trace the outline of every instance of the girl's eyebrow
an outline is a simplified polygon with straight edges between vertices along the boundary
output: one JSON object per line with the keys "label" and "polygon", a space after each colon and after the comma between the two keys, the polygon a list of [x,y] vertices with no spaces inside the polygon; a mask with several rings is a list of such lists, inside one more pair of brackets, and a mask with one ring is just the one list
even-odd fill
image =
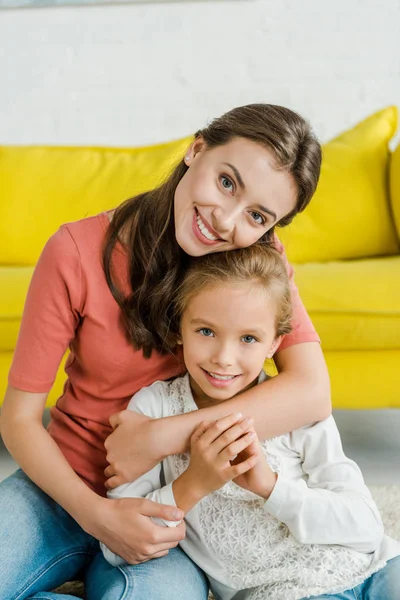
{"label": "girl's eyebrow", "polygon": [[[240,173],[236,167],[230,163],[221,163],[231,168],[237,179],[240,186],[244,191],[245,189],[245,185]],[[263,212],[264,212],[271,216],[275,222],[277,220],[277,216],[275,212],[260,204],[257,204],[256,207],[257,208]]]}

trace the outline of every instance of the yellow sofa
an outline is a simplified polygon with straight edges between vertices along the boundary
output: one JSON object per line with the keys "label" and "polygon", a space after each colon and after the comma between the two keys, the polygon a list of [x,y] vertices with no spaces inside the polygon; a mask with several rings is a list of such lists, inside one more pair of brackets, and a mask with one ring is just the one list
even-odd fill
{"label": "yellow sofa", "polygon": [[[301,295],[321,338],[332,381],[333,403],[336,408],[400,408],[400,393],[397,382],[400,358],[400,147],[392,153],[387,145],[397,129],[397,109],[389,107],[375,114],[325,145],[321,180],[311,206],[293,224],[279,233],[296,271],[296,279]],[[124,199],[155,185],[181,156],[191,141],[190,137],[174,142],[145,148],[0,147],[0,400],[3,396],[24,304],[24,300],[35,263],[46,240],[61,223],[78,219],[115,206]],[[48,403],[53,404],[61,392],[64,376],[61,366]]]}

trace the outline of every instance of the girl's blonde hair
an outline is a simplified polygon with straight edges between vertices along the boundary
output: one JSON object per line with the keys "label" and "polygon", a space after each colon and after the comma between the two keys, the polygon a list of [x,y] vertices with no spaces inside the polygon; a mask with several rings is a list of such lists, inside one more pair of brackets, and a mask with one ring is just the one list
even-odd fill
{"label": "girl's blonde hair", "polygon": [[179,339],[181,319],[191,299],[204,289],[211,287],[217,287],[223,284],[232,284],[244,282],[250,282],[266,291],[275,304],[276,308],[275,333],[276,337],[286,334],[291,331],[292,308],[291,295],[288,276],[285,263],[281,255],[272,244],[257,244],[247,248],[211,254],[194,259],[185,274],[176,294],[174,305],[174,317],[171,326],[171,333],[175,340]]}

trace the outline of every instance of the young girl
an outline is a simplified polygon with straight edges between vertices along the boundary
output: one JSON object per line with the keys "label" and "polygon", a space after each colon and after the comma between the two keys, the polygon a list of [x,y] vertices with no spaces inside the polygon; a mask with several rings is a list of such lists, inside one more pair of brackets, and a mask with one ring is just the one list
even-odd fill
{"label": "young girl", "polygon": [[[188,258],[252,245],[260,239],[273,238],[274,226],[286,224],[309,204],[319,177],[321,149],[305,121],[290,109],[269,105],[257,104],[234,109],[199,132],[169,178],[161,186],[128,201],[114,211],[62,226],[49,240],[39,260],[29,290],[2,413],[2,437],[21,469],[0,484],[0,599],[44,598],[41,594],[87,571],[93,557],[100,554],[98,539],[132,564],[163,556],[185,536],[184,525],[172,530],[155,525],[150,518],[177,519],[175,508],[135,499],[113,502],[106,498],[105,480],[109,489],[139,476],[167,456],[187,449],[191,430],[203,420],[214,420],[236,411],[254,414],[256,430],[264,439],[328,416],[330,410],[328,377],[316,334],[292,283],[294,310],[292,333],[285,337],[275,356],[280,375],[249,390],[223,406],[211,406],[198,412],[158,421],[124,410],[133,394],[141,388],[181,373],[182,365],[166,335],[172,297],[184,274]],[[187,596],[194,600],[203,596],[204,582],[200,572],[182,551],[176,553],[167,581],[171,593],[185,579],[193,582]],[[67,378],[62,395],[51,412],[51,421],[47,431],[42,424],[42,412],[62,357],[68,347]],[[113,600],[132,596],[129,566],[120,569],[120,596],[113,590]],[[151,597],[157,576],[157,561],[148,566],[147,590]],[[86,576],[95,586],[102,572],[95,560]],[[62,600],[53,593],[46,592],[45,598]]]}
{"label": "young girl", "polygon": [[[217,600],[294,600],[317,595],[326,598],[373,600],[398,600],[400,596],[400,544],[384,536],[380,516],[356,464],[344,455],[333,417],[260,443],[253,428],[243,435],[241,415],[230,415],[216,421],[200,423],[191,438],[191,452],[169,457],[133,483],[124,484],[108,494],[112,498],[143,496],[184,510],[187,533],[179,545],[207,575]],[[244,250],[207,256],[193,263],[177,293],[177,314],[180,319],[180,335],[188,374],[169,382],[158,382],[138,392],[129,403],[129,409],[157,418],[183,413],[222,403],[266,380],[262,370],[264,359],[273,354],[281,336],[289,331],[291,308],[289,287],[283,261],[275,249],[259,245]],[[123,560],[102,545],[104,556],[113,565],[123,564]],[[141,599],[141,572],[136,572],[138,595]],[[177,593],[177,599],[189,598],[184,586]],[[115,569],[107,568],[103,576],[112,579]],[[110,597],[93,594],[88,597],[104,600]],[[179,523],[164,521],[164,525],[172,527]],[[160,592],[157,599],[166,597]]]}

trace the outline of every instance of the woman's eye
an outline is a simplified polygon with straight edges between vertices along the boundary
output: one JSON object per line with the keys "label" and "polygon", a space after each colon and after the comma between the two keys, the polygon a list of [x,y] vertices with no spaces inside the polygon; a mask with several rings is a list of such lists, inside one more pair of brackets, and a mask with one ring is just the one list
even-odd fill
{"label": "woman's eye", "polygon": [[266,220],[264,216],[257,212],[252,211],[251,213],[250,213],[253,219],[257,224],[264,225]]}
{"label": "woman's eye", "polygon": [[213,336],[213,331],[211,329],[207,328],[202,328],[198,330],[200,334],[206,337],[210,337]]}
{"label": "woman's eye", "polygon": [[231,180],[231,179],[226,176],[221,176],[220,180],[221,182],[222,187],[231,193],[234,192],[234,184]]}
{"label": "woman's eye", "polygon": [[257,341],[255,337],[250,335],[247,335],[242,337],[242,341],[243,341],[247,344],[251,344],[256,342]]}

